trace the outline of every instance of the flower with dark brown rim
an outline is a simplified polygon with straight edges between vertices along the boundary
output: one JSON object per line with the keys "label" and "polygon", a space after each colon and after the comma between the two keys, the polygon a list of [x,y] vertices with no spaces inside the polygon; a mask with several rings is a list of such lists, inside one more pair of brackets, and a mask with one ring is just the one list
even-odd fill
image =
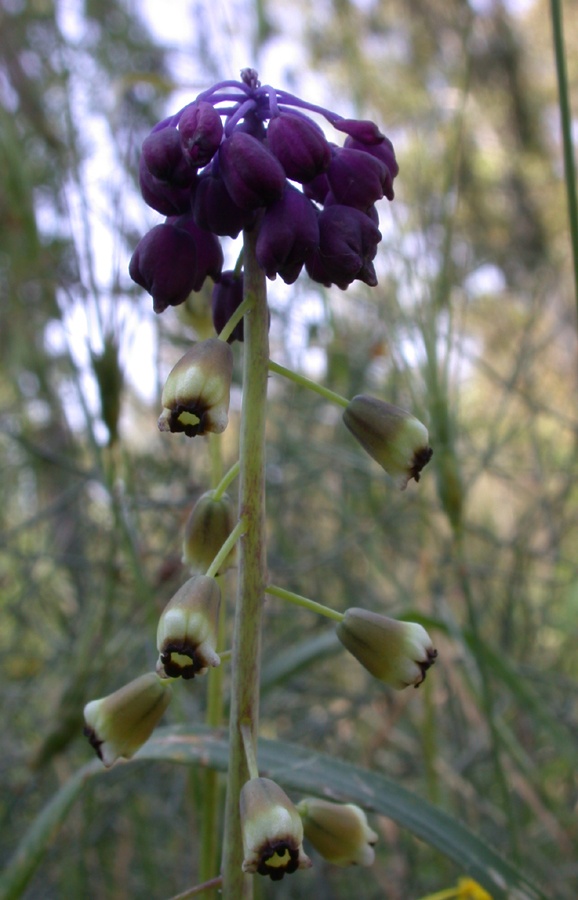
{"label": "flower with dark brown rim", "polygon": [[411,685],[418,687],[425,679],[427,671],[434,663],[438,655],[426,630],[418,623],[399,621],[373,612],[358,608],[351,608],[346,611],[343,619],[337,626],[337,636],[346,649],[376,678],[400,690]]}
{"label": "flower with dark brown rim", "polygon": [[163,678],[175,678],[180,676],[188,680],[206,672],[208,667],[217,667],[220,663],[220,658],[215,650],[220,602],[220,589],[215,579],[202,575],[196,575],[191,578],[179,589],[166,606],[159,620],[157,631],[157,647],[159,654],[156,673]]}
{"label": "flower with dark brown rim", "polygon": [[285,875],[311,866],[311,862],[302,849],[303,827],[299,813],[283,790],[272,780],[260,777],[251,779],[243,786],[240,797],[240,811],[244,850],[243,872],[251,874],[256,873],[268,876],[274,881],[281,880]]}
{"label": "flower with dark brown rim", "polygon": [[155,673],[147,673],[132,681],[110,695],[87,703],[84,709],[85,728],[83,732],[106,767],[110,767],[119,757],[130,759],[148,739],[168,706],[172,695],[172,691],[169,683],[160,679]]}
{"label": "flower with dark brown rim", "polygon": [[207,432],[222,433],[227,426],[233,361],[231,348],[226,342],[213,338],[195,344],[177,363],[169,374],[162,393],[163,410],[158,421],[159,431],[183,432],[190,438]]}

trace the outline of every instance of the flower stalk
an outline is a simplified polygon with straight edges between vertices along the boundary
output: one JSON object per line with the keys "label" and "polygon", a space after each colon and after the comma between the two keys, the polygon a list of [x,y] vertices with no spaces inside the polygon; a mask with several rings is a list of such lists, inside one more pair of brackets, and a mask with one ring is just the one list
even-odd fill
{"label": "flower stalk", "polygon": [[303,596],[274,585],[268,585],[266,588],[266,593],[307,609],[310,611],[339,622],[343,620],[344,614]]}
{"label": "flower stalk", "polygon": [[245,521],[247,529],[239,543],[238,593],[234,626],[231,683],[232,687],[229,733],[229,761],[222,868],[224,896],[248,900],[253,896],[252,879],[242,872],[243,846],[239,808],[240,792],[249,775],[242,730],[244,724],[254,746],[256,741],[259,713],[259,688],[262,610],[266,576],[265,519],[264,515],[265,485],[264,479],[266,403],[269,352],[268,331],[268,315],[265,276],[256,259],[257,229],[244,231],[244,281],[245,299],[251,299],[254,304],[244,323],[243,394],[240,441],[239,519]]}
{"label": "flower stalk", "polygon": [[348,406],[349,401],[341,395],[306,377],[269,359],[269,367],[270,371],[282,376],[293,382],[318,394],[328,401],[344,408]]}

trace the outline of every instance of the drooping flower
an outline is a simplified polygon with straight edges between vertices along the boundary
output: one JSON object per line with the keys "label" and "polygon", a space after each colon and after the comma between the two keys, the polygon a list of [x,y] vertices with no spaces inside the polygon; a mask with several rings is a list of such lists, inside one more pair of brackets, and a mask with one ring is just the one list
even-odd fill
{"label": "drooping flower", "polygon": [[375,257],[378,243],[381,239],[381,234],[370,216],[357,209],[339,204],[325,206],[319,217],[319,247],[307,258],[305,265],[308,273],[312,279],[327,286],[334,284],[345,290],[356,278],[371,286],[378,284],[372,261]]}
{"label": "drooping flower", "polygon": [[174,306],[184,302],[197,282],[197,252],[195,240],[188,232],[168,222],[154,227],[141,239],[134,252],[129,265],[129,272],[132,279],[150,293],[153,298],[153,307],[155,312],[160,313],[170,306]]}
{"label": "drooping flower", "polygon": [[305,798],[296,805],[302,819],[305,836],[325,860],[335,865],[344,867],[352,865],[371,866],[375,858],[374,846],[379,836],[369,827],[366,816],[361,808],[351,803],[345,804],[331,802],[317,798]]}
{"label": "drooping flower", "polygon": [[[310,277],[327,286],[335,284],[344,289],[357,279],[374,286],[377,280],[372,262],[380,237],[375,202],[384,196],[392,199],[397,166],[392,145],[373,121],[347,119],[289,93],[260,83],[254,69],[243,69],[240,82],[223,81],[204,91],[177,113],[158,123],[144,142],[138,173],[143,197],[150,206],[169,217],[192,216],[198,227],[215,235],[233,237],[260,222],[260,263],[271,279],[278,274],[288,283],[294,283],[305,261]],[[140,244],[130,266],[131,277],[153,294],[157,312],[183,302],[194,271],[205,258],[200,234],[194,234],[186,252],[184,240],[168,240],[169,232],[165,232],[162,240],[157,236]],[[322,117],[346,137],[343,148],[331,143],[311,114]],[[188,274],[183,262],[188,251]],[[325,216],[330,207],[341,209]],[[319,216],[319,231],[313,226]]]}
{"label": "drooping flower", "polygon": [[403,689],[411,685],[417,687],[425,680],[426,674],[437,658],[437,652],[426,630],[418,623],[399,621],[373,612],[358,608],[350,608],[346,612],[342,621],[336,627],[337,637],[344,646],[373,676],[399,690]]}
{"label": "drooping flower", "polygon": [[240,796],[240,811],[244,850],[243,871],[250,874],[256,873],[268,876],[274,881],[281,880],[285,875],[311,866],[311,862],[302,849],[303,827],[299,813],[283,790],[273,781],[267,778],[252,778],[244,784]]}
{"label": "drooping flower", "polygon": [[215,579],[202,575],[195,575],[184,584],[171,599],[161,615],[157,630],[157,647],[159,654],[157,673],[162,678],[175,678],[180,676],[188,680],[206,672],[208,667],[214,667],[220,665],[220,658],[215,650],[220,602],[220,590]]}
{"label": "drooping flower", "polygon": [[281,163],[288,179],[303,183],[308,182],[327,170],[331,159],[331,152],[329,144],[320,127],[306,116],[287,113],[283,113],[271,119],[267,132],[267,141],[269,148]]}
{"label": "drooping flower", "polygon": [[257,261],[268,277],[272,279],[279,273],[287,284],[292,284],[297,278],[305,262],[319,245],[319,231],[318,216],[313,205],[304,194],[288,185],[282,197],[267,209],[262,221],[256,247]]}
{"label": "drooping flower", "polygon": [[[234,510],[230,499],[226,493],[216,500],[214,491],[209,491],[200,496],[189,515],[184,529],[183,548],[183,561],[194,574],[204,574],[234,527]],[[235,564],[236,548],[233,548],[217,574],[221,574]]]}
{"label": "drooping flower", "polygon": [[428,430],[418,419],[408,412],[394,405],[370,396],[358,395],[350,401],[343,414],[343,421],[346,426],[367,452],[390,475],[401,490],[405,489],[410,479],[419,482],[422,469],[431,459],[433,451],[429,444]]}
{"label": "drooping flower", "polygon": [[172,695],[172,691],[169,683],[161,679],[154,673],[148,673],[137,678],[110,695],[87,703],[84,709],[85,728],[84,733],[106,767],[110,767],[119,758],[130,759],[148,739],[168,706]]}
{"label": "drooping flower", "polygon": [[183,432],[190,438],[208,432],[222,433],[228,424],[228,414],[233,361],[231,347],[226,343],[215,338],[195,343],[177,363],[169,374],[162,393],[163,411],[158,421],[160,431]]}

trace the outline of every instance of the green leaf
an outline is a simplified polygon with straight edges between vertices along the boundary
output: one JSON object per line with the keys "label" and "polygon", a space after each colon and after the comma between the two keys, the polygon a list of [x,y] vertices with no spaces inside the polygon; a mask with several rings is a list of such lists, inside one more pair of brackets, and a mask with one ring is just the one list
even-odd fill
{"label": "green leaf", "polygon": [[[355,803],[368,811],[387,816],[454,862],[460,873],[469,875],[490,892],[494,900],[547,900],[547,896],[510,863],[458,821],[384,776],[299,746],[273,740],[261,740],[259,744],[259,765],[261,774],[277,781],[288,791]],[[87,779],[95,775],[111,777],[98,763],[92,763],[79,771],[51,800],[35,821],[0,880],[0,900],[16,900],[32,876]],[[127,765],[156,760],[191,765],[207,766],[225,772],[228,764],[228,745],[226,733],[199,727],[180,726],[159,730]]]}

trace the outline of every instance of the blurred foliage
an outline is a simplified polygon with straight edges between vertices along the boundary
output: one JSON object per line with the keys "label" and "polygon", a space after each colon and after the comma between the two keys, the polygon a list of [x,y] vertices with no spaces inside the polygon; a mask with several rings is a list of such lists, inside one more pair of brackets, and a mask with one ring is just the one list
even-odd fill
{"label": "blurred foliage", "polygon": [[[322,293],[301,281],[288,293],[272,285],[272,358],[322,376],[330,388],[348,396],[365,390],[412,409],[429,426],[435,455],[420,484],[398,494],[341,425],[339,410],[274,375],[270,381],[268,517],[271,581],[343,611],[350,604],[421,619],[435,638],[441,657],[421,691],[396,694],[375,683],[331,642],[327,622],[268,598],[264,642],[263,736],[301,744],[384,774],[456,816],[563,900],[575,898],[578,886],[576,812],[578,540],[577,347],[548,5],[537,0],[514,14],[505,3],[423,0],[365,3],[295,0],[301,52],[335,110],[374,118],[394,140],[401,166],[394,204],[383,206],[378,288]],[[174,310],[156,320],[125,274],[130,250],[147,225],[134,190],[137,149],[149,126],[164,114],[173,81],[168,48],[159,47],[128,0],[69,5],[62,0],[0,2],[0,159],[1,425],[0,662],[3,684],[1,859],[5,864],[48,799],[90,755],[81,733],[82,705],[154,666],[157,613],[186,577],[180,558],[181,529],[194,499],[209,486],[215,464],[205,440],[162,436],[155,431],[159,405],[139,388],[150,372],[156,388],[194,331]],[[23,897],[167,898],[197,880],[204,783],[198,770],[142,763],[88,783]],[[460,873],[444,857],[384,818],[371,823],[381,834],[375,868],[342,872],[317,861],[307,887],[317,899],[412,900],[453,883]],[[281,4],[259,0],[253,13],[256,66],[287,28]],[[206,682],[176,689],[169,724],[204,720]],[[571,96],[578,97],[578,21],[566,19]],[[259,886],[263,897],[303,897],[298,877]],[[216,68],[206,23],[197,30],[199,74]],[[224,468],[236,459],[236,414],[221,446]],[[289,58],[284,75],[293,88],[303,74]],[[219,8],[207,9],[207,20],[219,26]],[[109,235],[103,257],[98,249],[102,228]]]}

